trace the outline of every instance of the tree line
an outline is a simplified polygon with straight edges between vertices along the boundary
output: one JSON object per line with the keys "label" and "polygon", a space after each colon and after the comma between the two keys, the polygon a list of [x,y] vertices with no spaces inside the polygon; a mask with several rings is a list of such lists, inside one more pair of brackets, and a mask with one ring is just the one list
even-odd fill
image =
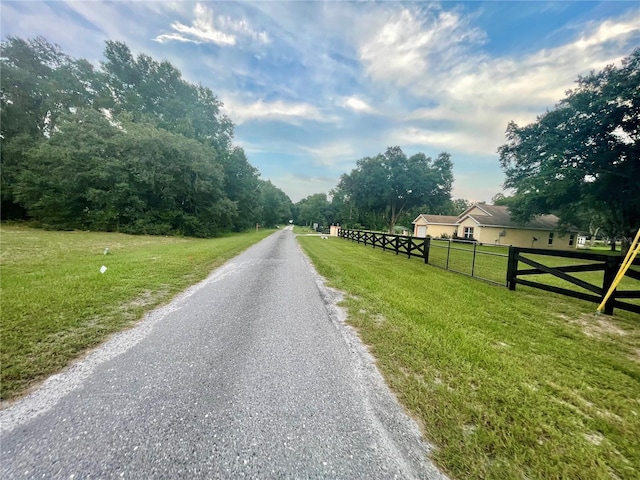
{"label": "tree line", "polygon": [[418,214],[427,212],[436,214],[457,215],[469,206],[468,202],[460,199],[452,200],[451,195],[453,180],[453,163],[449,154],[445,152],[440,153],[434,160],[422,153],[418,153],[408,157],[399,146],[394,146],[373,157],[364,157],[357,161],[355,169],[342,175],[338,184],[329,194],[315,194],[303,199],[294,205],[294,216],[299,223],[310,225],[315,222],[321,225],[338,224],[355,228],[363,228],[393,232],[397,229],[411,229],[411,223]]}
{"label": "tree line", "polygon": [[221,111],[221,103],[209,88],[187,82],[176,67],[165,61],[159,62],[144,53],[134,57],[128,45],[108,40],[98,69],[85,59],[74,59],[42,37],[26,40],[9,36],[2,42],[0,115],[2,219],[29,219],[44,227],[59,229],[84,229],[153,234],[177,234],[206,237],[232,230],[243,230],[259,223],[270,227],[291,219],[293,204],[286,194],[269,182],[261,179],[258,170],[250,164],[242,148],[233,145],[233,124]]}

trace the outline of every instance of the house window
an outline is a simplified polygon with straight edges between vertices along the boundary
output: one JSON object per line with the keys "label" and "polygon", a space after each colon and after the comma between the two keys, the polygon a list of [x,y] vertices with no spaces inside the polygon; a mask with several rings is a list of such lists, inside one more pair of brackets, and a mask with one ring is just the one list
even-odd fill
{"label": "house window", "polygon": [[464,227],[464,238],[467,239],[473,239],[474,229],[473,227]]}
{"label": "house window", "polygon": [[569,239],[569,246],[573,246],[575,241],[575,234],[570,234]]}
{"label": "house window", "polygon": [[549,234],[548,241],[548,245],[552,245],[553,244],[554,234],[555,233],[551,232]]}

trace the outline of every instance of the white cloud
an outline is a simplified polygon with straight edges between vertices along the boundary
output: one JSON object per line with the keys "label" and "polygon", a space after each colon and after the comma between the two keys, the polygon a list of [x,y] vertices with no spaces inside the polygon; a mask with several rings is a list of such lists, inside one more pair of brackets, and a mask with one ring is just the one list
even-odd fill
{"label": "white cloud", "polygon": [[338,105],[343,107],[357,112],[370,113],[375,113],[375,110],[367,103],[361,99],[355,96],[349,96],[351,97],[346,97],[339,100]]}
{"label": "white cloud", "polygon": [[235,20],[228,16],[221,16],[215,17],[213,10],[198,2],[193,10],[194,18],[190,26],[177,21],[172,23],[171,27],[175,32],[158,35],[154,40],[161,43],[169,41],[174,41],[200,43],[212,43],[221,46],[235,45],[238,40],[238,36],[247,37],[259,43],[265,44],[269,42],[269,38],[266,32],[259,32],[253,29],[247,20]]}
{"label": "white cloud", "polygon": [[237,97],[230,96],[224,98],[224,111],[231,118],[233,122],[239,125],[251,120],[279,120],[287,123],[298,124],[305,121],[332,122],[335,118],[324,114],[316,107],[307,103],[292,103],[279,100],[271,102],[267,102],[260,100],[247,103],[237,99]]}
{"label": "white cloud", "polygon": [[155,40],[160,43],[164,43],[168,41],[177,41],[185,43],[199,43],[198,41],[191,39],[176,33],[171,34],[162,34],[156,37]]}

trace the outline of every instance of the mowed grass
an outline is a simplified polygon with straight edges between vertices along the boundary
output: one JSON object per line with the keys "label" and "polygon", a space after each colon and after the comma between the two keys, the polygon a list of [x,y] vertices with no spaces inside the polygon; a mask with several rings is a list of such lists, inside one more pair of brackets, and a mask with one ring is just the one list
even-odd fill
{"label": "mowed grass", "polygon": [[347,293],[344,304],[348,311],[348,322],[355,327],[372,352],[386,380],[436,448],[432,456],[443,469],[456,479],[578,479],[637,478],[640,471],[640,315],[617,310],[615,317],[595,316],[595,304],[520,286],[516,292],[478,280],[338,238],[297,237],[320,273],[335,287]]}
{"label": "mowed grass", "polygon": [[[213,269],[274,231],[270,230],[233,235],[215,239],[191,239],[174,237],[134,236],[114,233],[54,232],[19,226],[1,225],[0,229],[1,345],[1,394],[3,401],[20,395],[39,381],[62,368],[88,348],[96,346],[110,334],[131,325],[146,311],[171,299],[175,294],[206,277]],[[108,268],[104,274],[99,271],[103,265]]]}

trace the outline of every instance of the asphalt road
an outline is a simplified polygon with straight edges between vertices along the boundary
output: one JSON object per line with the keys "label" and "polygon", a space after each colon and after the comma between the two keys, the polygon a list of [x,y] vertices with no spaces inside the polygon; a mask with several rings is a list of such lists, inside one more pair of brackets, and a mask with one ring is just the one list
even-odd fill
{"label": "asphalt road", "polygon": [[339,294],[326,288],[299,248],[292,232],[287,228],[267,238],[212,273],[209,278],[180,295],[172,303],[151,313],[132,330],[122,332],[62,373],[49,379],[40,389],[0,413],[0,478],[378,478],[444,478],[426,459],[428,446],[421,442],[418,428],[405,414],[385,386],[370,357],[351,328],[343,324],[343,313],[335,304]]}

